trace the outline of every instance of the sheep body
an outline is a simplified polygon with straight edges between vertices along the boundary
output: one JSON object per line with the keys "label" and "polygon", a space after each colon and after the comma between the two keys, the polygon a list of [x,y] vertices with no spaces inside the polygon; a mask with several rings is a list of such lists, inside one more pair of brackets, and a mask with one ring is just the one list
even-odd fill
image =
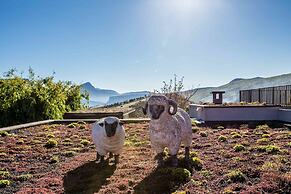
{"label": "sheep body", "polygon": [[151,145],[154,150],[158,153],[163,152],[164,148],[168,147],[171,155],[176,155],[180,147],[181,143],[183,143],[185,147],[190,147],[192,141],[192,137],[191,120],[188,114],[182,109],[178,108],[176,115],[169,115],[158,120],[150,120],[150,133]]}
{"label": "sheep body", "polygon": [[100,123],[102,123],[105,121],[109,123],[112,123],[117,120],[119,121],[117,118],[113,117],[107,117],[95,123],[94,123],[92,131],[92,138],[94,143],[96,147],[97,153],[98,153],[102,156],[106,155],[108,153],[112,153],[116,155],[119,155],[122,151],[125,139],[125,132],[124,127],[119,124],[117,125],[115,135],[111,137],[107,137],[104,127],[100,126]]}

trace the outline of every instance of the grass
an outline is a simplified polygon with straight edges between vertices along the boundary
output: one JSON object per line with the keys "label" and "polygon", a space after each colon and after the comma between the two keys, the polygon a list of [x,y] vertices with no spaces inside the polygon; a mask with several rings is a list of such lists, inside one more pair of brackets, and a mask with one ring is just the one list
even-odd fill
{"label": "grass", "polygon": [[85,146],[89,145],[91,142],[85,139],[84,139],[80,141],[80,145],[81,144]]}
{"label": "grass", "polygon": [[199,133],[201,137],[207,137],[209,135],[205,132],[203,131]]}
{"label": "grass", "polygon": [[232,138],[241,138],[242,137],[239,133],[235,132],[231,134],[232,136]]}
{"label": "grass", "polygon": [[1,170],[0,173],[0,177],[3,178],[7,178],[11,177],[11,175],[8,171],[4,170]]}
{"label": "grass", "polygon": [[184,168],[174,168],[166,167],[168,168],[164,168],[158,169],[158,173],[165,175],[167,175],[171,176],[174,180],[183,182],[188,180],[191,176],[191,175],[190,171]]}
{"label": "grass", "polygon": [[278,146],[272,145],[267,145],[265,146],[259,146],[255,147],[256,150],[260,152],[266,152],[271,154],[275,154],[279,152],[280,152],[280,148]]}
{"label": "grass", "polygon": [[266,144],[270,141],[269,140],[268,138],[260,138],[262,139],[258,139],[257,142],[259,144]]}
{"label": "grass", "polygon": [[53,156],[50,160],[50,162],[51,164],[56,163],[60,162],[59,161],[59,157],[57,156]]}
{"label": "grass", "polygon": [[197,170],[201,170],[203,166],[203,161],[199,158],[197,157],[193,157],[191,161],[191,165]]}
{"label": "grass", "polygon": [[62,154],[66,157],[72,157],[76,155],[77,153],[77,152],[70,150],[72,151],[66,151]]}

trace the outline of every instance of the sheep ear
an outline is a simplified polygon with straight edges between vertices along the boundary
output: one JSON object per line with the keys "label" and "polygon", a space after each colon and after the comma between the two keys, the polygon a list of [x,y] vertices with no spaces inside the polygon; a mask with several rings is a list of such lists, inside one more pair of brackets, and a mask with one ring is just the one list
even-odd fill
{"label": "sheep ear", "polygon": [[102,123],[99,123],[99,126],[103,127],[104,125],[103,121]]}
{"label": "sheep ear", "polygon": [[147,113],[148,106],[148,102],[146,102],[145,107],[142,107],[143,114],[146,115]]}
{"label": "sheep ear", "polygon": [[[168,100],[169,106],[168,113],[172,115],[175,115],[177,111],[178,106],[177,108],[177,103],[174,101],[170,99]],[[171,113],[171,105],[173,107],[173,111]]]}

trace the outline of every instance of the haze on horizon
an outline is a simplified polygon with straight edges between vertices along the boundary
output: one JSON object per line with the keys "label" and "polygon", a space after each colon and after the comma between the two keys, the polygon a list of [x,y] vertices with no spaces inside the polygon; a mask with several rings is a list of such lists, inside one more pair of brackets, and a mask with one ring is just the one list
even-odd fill
{"label": "haze on horizon", "polygon": [[29,0],[24,1],[14,0],[0,0],[0,75],[13,67],[21,71],[27,71],[30,65],[39,74],[43,76],[51,75],[55,70],[57,79],[64,80],[70,80],[77,83],[91,82],[95,87],[113,89],[120,92],[160,89],[162,81],[171,79],[174,74],[185,77],[185,90],[198,86],[218,86],[226,83],[235,78],[268,77],[291,72],[291,11],[291,2],[287,0],[274,1],[270,0],[242,0],[238,1],[218,0],[128,0],[121,1],[107,0],[93,0],[81,1],[59,0],[47,1]]}

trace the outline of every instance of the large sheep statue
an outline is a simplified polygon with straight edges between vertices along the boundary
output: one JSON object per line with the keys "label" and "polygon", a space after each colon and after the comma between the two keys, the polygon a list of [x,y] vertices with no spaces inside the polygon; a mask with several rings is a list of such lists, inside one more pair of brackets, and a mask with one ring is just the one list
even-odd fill
{"label": "large sheep statue", "polygon": [[189,151],[192,140],[192,131],[191,120],[187,112],[177,107],[177,103],[164,95],[152,95],[148,100],[145,105],[143,109],[143,114],[148,114],[151,119],[149,125],[151,147],[157,152],[158,165],[163,165],[163,152],[165,147],[167,147],[171,156],[171,162],[172,166],[177,166],[178,164],[177,154],[180,147],[181,143],[183,143],[185,147],[185,158],[186,162],[189,162]]}
{"label": "large sheep statue", "polygon": [[97,154],[96,160],[102,162],[104,162],[104,157],[108,152],[110,158],[114,156],[114,157],[116,165],[119,161],[119,156],[122,151],[125,139],[125,132],[124,128],[121,123],[117,117],[106,117],[94,123],[92,130],[92,138],[95,145],[96,146]]}

